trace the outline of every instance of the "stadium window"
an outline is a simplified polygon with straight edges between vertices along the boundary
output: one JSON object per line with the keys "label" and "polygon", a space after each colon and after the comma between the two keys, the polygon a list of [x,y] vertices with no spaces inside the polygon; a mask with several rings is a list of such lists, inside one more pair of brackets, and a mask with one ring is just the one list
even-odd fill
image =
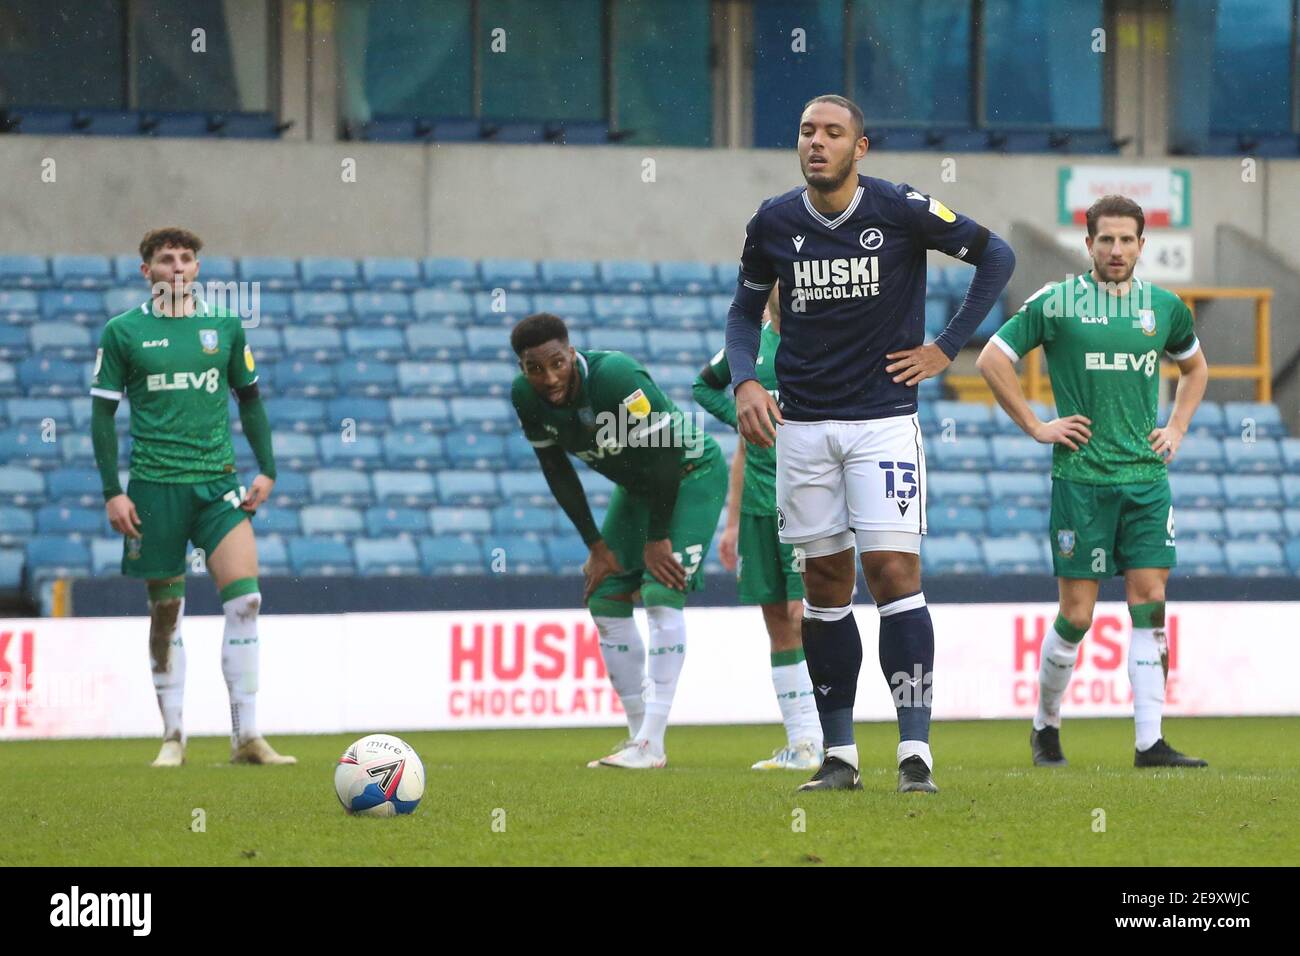
{"label": "stadium window", "polygon": [[127,100],[125,41],[126,25],[123,0],[8,0],[0,5],[0,105],[59,109],[125,109]]}
{"label": "stadium window", "polygon": [[753,68],[754,100],[753,137],[755,147],[795,147],[798,137],[797,119],[805,102],[819,94],[843,92],[844,86],[844,5],[842,0],[756,0],[753,13]]}
{"label": "stadium window", "polygon": [[130,107],[142,110],[179,111],[264,111],[270,109],[271,33],[268,0],[187,0],[182,5],[166,0],[132,0],[127,4],[130,22],[129,51],[132,93]]}
{"label": "stadium window", "polygon": [[351,124],[361,124],[382,116],[434,118],[469,117],[474,115],[474,60],[471,0],[343,0],[338,11],[337,43],[342,87],[341,108],[344,119]]}
{"label": "stadium window", "polygon": [[492,121],[599,120],[605,118],[603,50],[603,0],[558,0],[540,5],[533,0],[479,0],[477,42],[481,76],[481,116]]}
{"label": "stadium window", "polygon": [[929,0],[923,3],[881,3],[877,0],[851,0],[848,6],[851,95],[862,108],[869,128],[875,125],[940,125],[970,127],[973,123],[971,52],[972,11],[970,0]]}
{"label": "stadium window", "polygon": [[1093,51],[1093,30],[1105,26],[1103,0],[983,0],[981,30],[983,73],[983,125],[994,128],[1047,126],[1077,129],[1101,129],[1104,124],[1104,57]]}
{"label": "stadium window", "polygon": [[710,55],[710,4],[704,0],[613,0],[610,7],[612,98],[611,126],[627,133],[623,143],[703,147],[711,144],[713,115]]}

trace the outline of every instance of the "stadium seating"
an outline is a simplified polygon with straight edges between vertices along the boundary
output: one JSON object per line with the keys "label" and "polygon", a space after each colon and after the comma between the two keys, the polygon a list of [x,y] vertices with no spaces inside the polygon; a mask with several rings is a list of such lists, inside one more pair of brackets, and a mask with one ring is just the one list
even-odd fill
{"label": "stadium seating", "polygon": [[[273,425],[279,473],[271,505],[256,517],[263,573],[315,574],[486,573],[497,555],[513,573],[574,572],[587,553],[553,500],[509,400],[518,365],[509,344],[510,324],[534,308],[562,315],[581,347],[622,350],[641,360],[684,411],[698,412],[729,458],[739,439],[734,430],[699,411],[690,389],[701,367],[719,347],[736,280],[736,263],[439,258],[235,257],[204,255],[205,280],[258,280],[260,312],[247,329]],[[136,255],[111,256],[0,255],[0,590],[63,573],[118,574],[122,542],[106,526],[88,430],[87,384],[103,321],[144,301]],[[928,474],[926,561],[929,574],[1050,573],[1047,533],[1051,448],[1026,438],[999,408],[953,400],[938,379],[920,388]],[[1201,404],[1171,472],[1181,574],[1300,574],[1300,437],[1290,438],[1277,405],[1206,401]],[[967,266],[933,266],[928,272],[927,325],[935,335],[960,304],[973,271]],[[577,471],[599,516],[613,487],[585,466]],[[122,468],[129,452],[125,409],[118,411]],[[245,441],[235,440],[242,474],[255,467]]]}

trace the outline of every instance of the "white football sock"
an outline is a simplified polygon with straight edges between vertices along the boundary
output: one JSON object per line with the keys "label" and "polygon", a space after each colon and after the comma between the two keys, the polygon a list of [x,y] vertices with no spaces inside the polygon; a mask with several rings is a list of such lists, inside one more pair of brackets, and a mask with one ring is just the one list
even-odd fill
{"label": "white football sock", "polygon": [[222,650],[222,668],[230,697],[232,721],[232,745],[236,747],[257,735],[255,702],[259,679],[259,651],[257,623],[261,600],[260,592],[251,592],[231,599],[223,603],[225,622]]}
{"label": "white football sock", "polygon": [[1072,676],[1079,652],[1079,644],[1066,641],[1057,631],[1055,627],[1050,627],[1043,641],[1040,658],[1039,687],[1039,697],[1037,711],[1033,721],[1034,729],[1041,730],[1048,726],[1060,729],[1061,721],[1060,707],[1062,699]]}
{"label": "white football sock", "polygon": [[822,740],[822,732],[806,660],[800,659],[796,664],[772,665],[772,679],[790,747],[801,741],[811,741],[820,747]]}
{"label": "white football sock", "polygon": [[677,684],[684,662],[686,637],[684,614],[681,609],[663,606],[651,606],[646,608],[649,625],[649,656],[647,673],[652,683],[648,686],[644,720],[636,736],[637,740],[648,740],[655,752],[662,753],[664,749],[664,737]]}
{"label": "white football sock", "polygon": [[600,647],[610,681],[623,706],[628,724],[629,737],[635,738],[640,729],[645,712],[644,692],[645,686],[645,644],[633,617],[592,616],[598,630]]}
{"label": "white football sock", "polygon": [[[1128,662],[1128,671],[1134,695],[1134,711],[1136,730],[1136,749],[1147,750],[1161,738],[1162,711],[1165,695],[1165,681],[1161,655],[1162,651],[1163,629],[1133,627]],[[1161,631],[1161,640],[1157,640],[1156,631]]]}
{"label": "white football sock", "polygon": [[931,771],[934,766],[932,754],[928,742],[916,740],[906,740],[899,743],[896,754],[897,762],[900,766],[904,760],[912,756],[919,756]]}
{"label": "white football sock", "polygon": [[835,757],[849,764],[856,770],[859,766],[859,758],[856,743],[854,744],[834,746],[825,749],[825,757]]}
{"label": "white football sock", "polygon": [[177,739],[184,742],[182,713],[186,666],[185,650],[181,635],[181,626],[184,609],[184,597],[177,599],[178,607],[175,620],[165,634],[155,632],[153,621],[157,606],[155,602],[149,602],[151,621],[150,648],[150,659],[153,681],[164,724],[163,740]]}

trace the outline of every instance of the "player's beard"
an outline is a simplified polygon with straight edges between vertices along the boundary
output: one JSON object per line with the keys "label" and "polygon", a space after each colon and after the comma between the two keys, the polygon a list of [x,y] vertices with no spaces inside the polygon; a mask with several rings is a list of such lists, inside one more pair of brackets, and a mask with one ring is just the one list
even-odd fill
{"label": "player's beard", "polygon": [[1123,266],[1124,272],[1119,275],[1112,274],[1112,269],[1109,263],[1094,263],[1096,273],[1102,278],[1105,284],[1115,286],[1123,285],[1132,279],[1136,266],[1136,259],[1133,263]]}
{"label": "player's beard", "polygon": [[834,192],[842,186],[853,171],[853,156],[849,154],[839,168],[832,170],[828,169],[820,172],[810,172],[805,164],[803,171],[807,185],[819,192],[826,193]]}

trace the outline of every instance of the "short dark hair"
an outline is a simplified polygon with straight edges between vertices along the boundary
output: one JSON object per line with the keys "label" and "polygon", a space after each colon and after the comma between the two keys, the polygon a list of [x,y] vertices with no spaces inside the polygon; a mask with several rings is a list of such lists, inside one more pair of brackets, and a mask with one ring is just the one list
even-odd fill
{"label": "short dark hair", "polygon": [[518,322],[512,330],[510,340],[512,349],[520,358],[525,350],[553,340],[558,340],[567,346],[569,341],[567,327],[561,318],[551,313],[543,312],[530,315]]}
{"label": "short dark hair", "polygon": [[815,104],[824,102],[839,106],[847,110],[851,116],[855,133],[855,139],[864,136],[864,116],[860,107],[854,102],[845,97],[835,94],[823,94],[813,98],[804,105],[802,112],[806,112],[809,107]]}
{"label": "short dark hair", "polygon": [[178,227],[164,227],[147,232],[140,243],[139,250],[143,263],[150,262],[154,253],[163,247],[170,246],[191,250],[197,256],[203,245],[201,240],[194,232]]}
{"label": "short dark hair", "polygon": [[1130,217],[1136,220],[1138,237],[1142,236],[1145,223],[1144,213],[1140,205],[1127,197],[1116,194],[1111,194],[1102,197],[1093,203],[1086,212],[1087,231],[1090,238],[1096,236],[1098,218],[1103,216],[1118,217]]}

